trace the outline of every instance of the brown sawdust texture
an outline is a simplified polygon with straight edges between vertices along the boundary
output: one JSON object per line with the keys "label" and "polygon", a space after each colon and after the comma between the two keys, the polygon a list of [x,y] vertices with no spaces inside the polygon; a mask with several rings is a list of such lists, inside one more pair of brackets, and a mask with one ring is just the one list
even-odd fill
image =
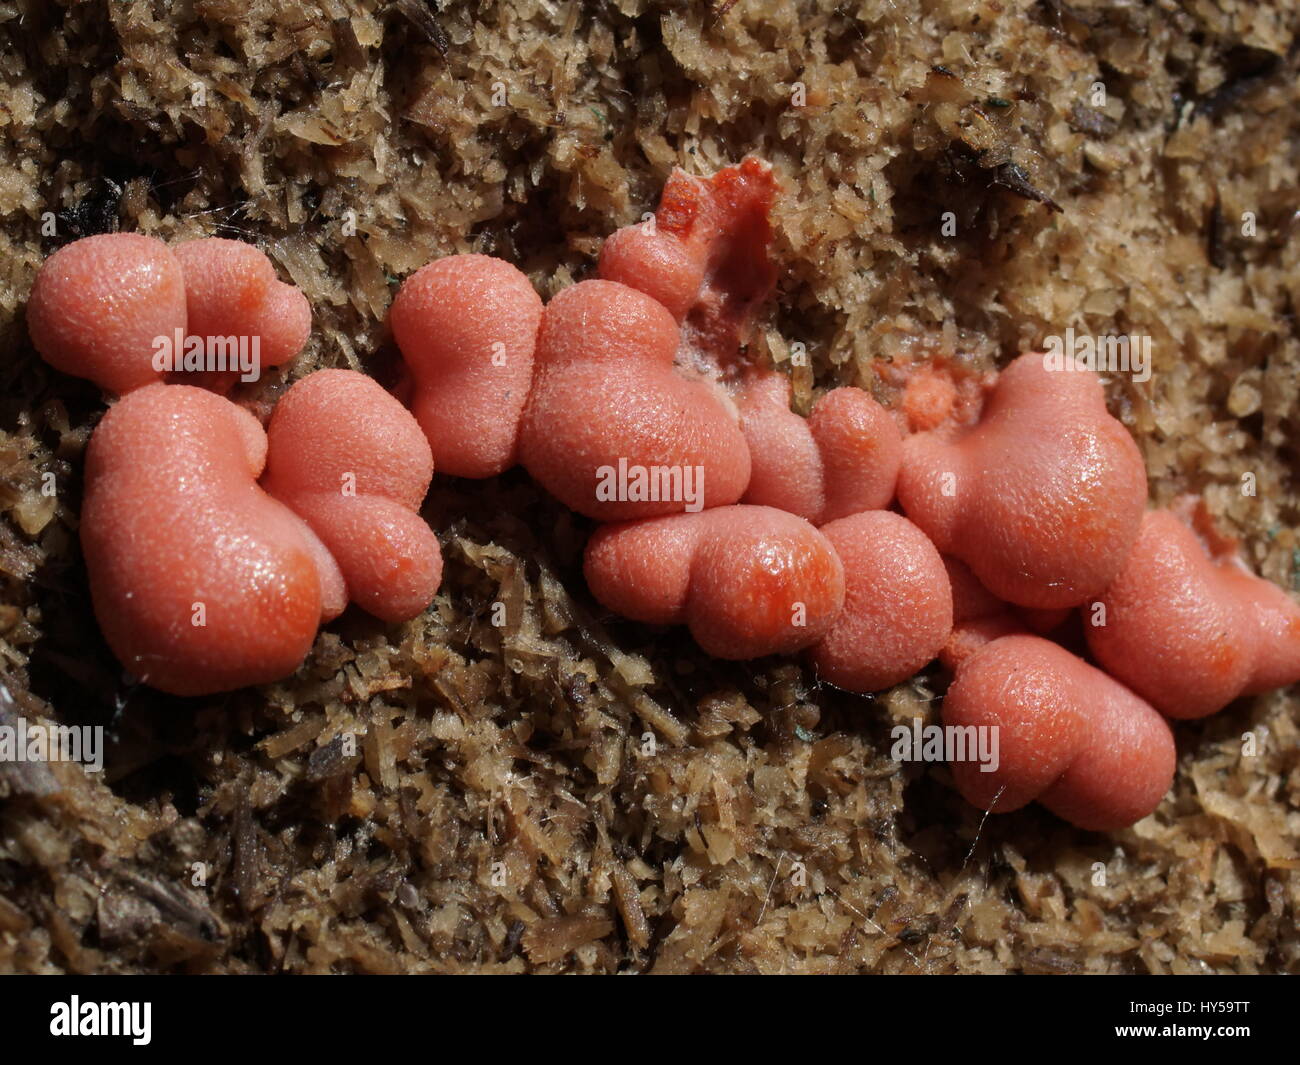
{"label": "brown sawdust texture", "polygon": [[427,510],[448,557],[445,587],[425,616],[391,629],[353,611],[327,629],[298,675],[265,688],[185,702],[129,685],[101,642],[90,610],[76,536],[82,448],[103,406],[94,389],[46,369],[28,343],[22,311],[38,264],[60,242],[115,226],[175,239],[217,234],[255,241],[312,300],[316,329],[290,372],[241,396],[263,415],[287,381],[320,366],[355,366],[390,380],[395,355],[383,321],[396,282],[433,256],[478,249],[518,262],[545,295],[590,273],[603,235],[649,210],[672,165],[703,174],[754,151],[775,163],[784,187],[776,218],[780,289],[753,350],[783,366],[802,342],[812,366],[793,370],[805,410],[812,388],[850,381],[893,399],[874,371],[890,359],[956,354],[986,366],[1059,332],[1150,334],[1157,357],[1151,384],[1109,381],[1111,404],[1143,446],[1155,501],[1201,490],[1264,575],[1289,587],[1296,579],[1296,490],[1300,117],[1295,14],[1291,2],[1032,2],[734,3],[456,4],[202,0],[182,2],[0,3],[0,471],[0,644],[8,720],[106,725],[112,743],[102,776],[65,764],[0,771],[0,971],[1300,972],[1300,770],[1295,696],[1280,692],[1239,703],[1206,722],[1179,725],[1176,785],[1152,817],[1112,836],[1077,832],[1037,809],[986,819],[954,794],[944,767],[891,761],[890,725],[935,716],[944,681],[935,671],[872,700],[825,689],[796,662],[713,663],[681,636],[604,618],[582,587],[579,558],[587,528],[515,473],[485,484],[436,479]]}

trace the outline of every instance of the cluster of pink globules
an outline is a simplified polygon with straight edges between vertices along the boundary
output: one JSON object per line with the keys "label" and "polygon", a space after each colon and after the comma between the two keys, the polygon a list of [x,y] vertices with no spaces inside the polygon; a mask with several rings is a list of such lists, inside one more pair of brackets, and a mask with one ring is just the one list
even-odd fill
{"label": "cluster of pink globules", "polygon": [[[83,536],[97,615],[115,654],[149,684],[188,695],[283,677],[303,660],[318,626],[353,601],[389,622],[416,616],[433,599],[442,569],[436,541],[417,513],[433,471],[483,479],[519,464],[565,505],[599,521],[583,566],[592,594],[611,611],[647,624],[684,624],[707,653],[734,660],[801,652],[822,679],[855,693],[887,689],[939,658],[955,673],[942,707],[945,726],[997,728],[997,768],[956,761],[951,770],[962,794],[987,810],[1012,810],[1036,800],[1083,828],[1120,828],[1148,814],[1170,787],[1176,754],[1167,718],[1204,716],[1240,696],[1300,680],[1300,609],[1279,589],[1255,576],[1193,510],[1148,512],[1145,469],[1133,439],[1106,410],[1100,380],[1081,370],[1054,371],[1032,352],[965,395],[934,367],[917,367],[896,413],[855,387],[827,391],[805,419],[790,410],[790,379],[747,358],[743,343],[777,276],[768,255],[775,181],[769,167],[753,158],[704,180],[673,172],[653,220],[615,232],[603,247],[597,278],[570,286],[544,305],[524,274],[499,259],[469,254],[435,260],[404,282],[390,311],[391,329],[408,367],[409,411],[364,375],[324,370],[300,380],[279,402],[266,433],[248,412],[210,391],[165,382],[141,369],[141,347],[167,330],[260,331],[274,361],[301,349],[309,323],[259,252],[228,241],[196,241],[175,250],[138,236],[90,237],[50,257],[33,292],[28,316],[35,344],[52,364],[125,394],[96,430],[88,457]],[[1063,646],[1079,614],[1095,666]],[[205,605],[206,627],[191,623],[197,602]]]}
{"label": "cluster of pink globules", "polygon": [[132,234],[110,234],[78,240],[50,256],[39,273],[28,304],[28,327],[46,361],[120,396],[96,428],[87,451],[81,537],[96,615],[110,647],[131,673],[151,686],[179,695],[208,694],[284,678],[301,665],[322,623],[340,615],[350,600],[389,622],[412,617],[427,608],[441,580],[442,560],[436,537],[418,513],[434,472],[429,446],[411,414],[373,379],[353,371],[324,370],[302,378],[280,400],[265,430],[252,413],[223,396],[239,376],[231,369],[168,370],[156,358],[159,339],[196,337],[200,365],[231,337],[255,338],[262,365],[278,365],[298,354],[310,334],[310,311],[302,292],[277,280],[270,259],[248,244],[211,237],[170,247],[159,240]]}

